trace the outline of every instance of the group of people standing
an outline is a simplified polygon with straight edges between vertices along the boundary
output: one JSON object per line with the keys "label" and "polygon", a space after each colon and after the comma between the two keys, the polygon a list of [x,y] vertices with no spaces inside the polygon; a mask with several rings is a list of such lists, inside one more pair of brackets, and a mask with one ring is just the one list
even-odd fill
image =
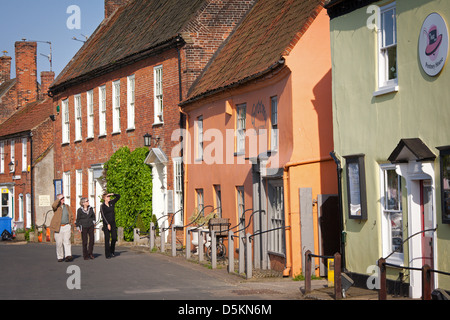
{"label": "group of people standing", "polygon": [[[77,210],[76,220],[75,221],[70,206],[65,203],[65,198],[63,194],[58,194],[56,199],[52,206],[54,214],[50,224],[50,229],[54,232],[54,236],[56,244],[56,251],[58,262],[64,261],[69,262],[73,260],[71,248],[71,242],[72,228],[74,224],[81,234],[83,255],[85,260],[94,259],[93,250],[94,245],[95,213],[93,207],[90,206],[89,199],[84,197],[80,199],[80,206]],[[115,215],[115,205],[120,198],[120,195],[112,193],[104,193],[102,197],[103,201],[100,207],[101,216],[103,221],[103,229],[105,241],[105,257],[108,259],[115,256],[115,245],[117,241],[117,231]]]}

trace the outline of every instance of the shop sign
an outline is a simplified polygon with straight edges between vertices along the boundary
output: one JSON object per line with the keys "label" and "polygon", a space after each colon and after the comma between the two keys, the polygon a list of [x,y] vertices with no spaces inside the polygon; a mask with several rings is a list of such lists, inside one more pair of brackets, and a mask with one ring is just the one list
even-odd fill
{"label": "shop sign", "polygon": [[423,69],[426,74],[430,76],[435,76],[440,73],[444,66],[447,58],[449,46],[448,31],[446,23],[439,13],[431,13],[425,20],[420,31],[419,42],[419,58]]}

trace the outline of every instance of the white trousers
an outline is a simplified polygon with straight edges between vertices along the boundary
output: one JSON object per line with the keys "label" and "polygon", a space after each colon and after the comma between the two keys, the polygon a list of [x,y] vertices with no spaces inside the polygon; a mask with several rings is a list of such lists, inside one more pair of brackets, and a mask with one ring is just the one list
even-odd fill
{"label": "white trousers", "polygon": [[56,244],[56,249],[57,257],[58,259],[62,259],[66,257],[71,256],[71,228],[70,224],[66,224],[68,225],[62,226],[60,228],[60,232],[56,233],[55,231],[54,236]]}

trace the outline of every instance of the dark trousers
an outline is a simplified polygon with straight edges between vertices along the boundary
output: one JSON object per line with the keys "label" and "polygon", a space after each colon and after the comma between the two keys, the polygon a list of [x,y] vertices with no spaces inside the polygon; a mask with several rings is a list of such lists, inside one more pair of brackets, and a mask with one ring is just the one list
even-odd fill
{"label": "dark trousers", "polygon": [[89,258],[90,254],[91,256],[93,252],[94,242],[94,225],[90,226],[92,227],[83,227],[82,230],[81,235],[82,239],[83,257],[85,258]]}
{"label": "dark trousers", "polygon": [[115,225],[111,225],[111,230],[108,230],[107,226],[104,226],[103,231],[104,231],[105,251],[105,255],[108,259],[111,255],[115,253],[115,245],[117,241],[117,229]]}

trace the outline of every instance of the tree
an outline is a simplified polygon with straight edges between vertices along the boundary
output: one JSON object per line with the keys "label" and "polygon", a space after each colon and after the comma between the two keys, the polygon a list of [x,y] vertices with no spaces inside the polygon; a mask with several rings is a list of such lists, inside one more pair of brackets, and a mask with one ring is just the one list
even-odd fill
{"label": "tree", "polygon": [[117,227],[124,227],[124,239],[127,241],[133,241],[133,228],[136,227],[136,222],[139,216],[139,224],[144,226],[145,230],[140,231],[149,231],[150,223],[153,219],[152,210],[152,188],[151,167],[143,163],[149,151],[147,148],[137,148],[132,153],[128,147],[122,147],[116,151],[104,165],[107,192],[119,194],[122,198],[117,203],[115,208]]}

